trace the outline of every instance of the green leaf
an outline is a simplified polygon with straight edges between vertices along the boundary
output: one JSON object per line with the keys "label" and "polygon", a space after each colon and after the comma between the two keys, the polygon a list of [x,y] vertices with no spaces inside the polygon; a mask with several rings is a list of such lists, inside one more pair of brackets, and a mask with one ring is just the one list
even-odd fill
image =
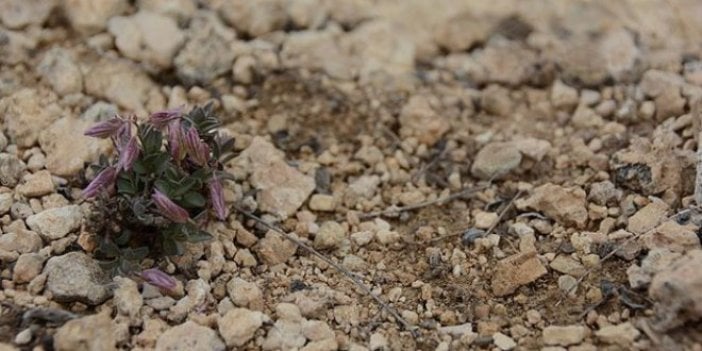
{"label": "green leaf", "polygon": [[181,243],[178,242],[170,238],[167,238],[163,240],[163,252],[165,256],[181,255],[184,251]]}
{"label": "green leaf", "polygon": [[143,149],[145,155],[150,155],[159,152],[161,148],[163,141],[162,133],[150,125],[147,125],[141,129],[139,134]]}
{"label": "green leaf", "polygon": [[117,189],[119,194],[133,195],[139,192],[136,185],[129,175],[125,174],[121,174],[117,181]]}
{"label": "green leaf", "polygon": [[131,248],[126,248],[122,250],[122,256],[127,260],[138,262],[139,262],[144,259],[148,255],[149,251],[147,247],[141,247],[133,249]]}
{"label": "green leaf", "polygon": [[200,208],[206,206],[206,198],[199,193],[195,192],[188,192],[182,198],[181,202],[185,207],[192,208]]}
{"label": "green leaf", "polygon": [[187,240],[190,242],[200,242],[210,240],[213,236],[209,233],[198,228],[191,224],[187,224],[189,225],[184,225],[184,230],[187,236]]}
{"label": "green leaf", "polygon": [[116,245],[123,246],[127,244],[131,238],[132,233],[130,230],[126,229],[124,230],[123,230],[119,236],[115,237],[115,241]]}

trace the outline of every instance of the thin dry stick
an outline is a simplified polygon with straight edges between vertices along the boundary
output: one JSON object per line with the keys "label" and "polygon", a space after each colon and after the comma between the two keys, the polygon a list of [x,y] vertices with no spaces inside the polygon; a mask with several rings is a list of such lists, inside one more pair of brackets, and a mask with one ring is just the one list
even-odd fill
{"label": "thin dry stick", "polygon": [[[487,236],[493,232],[502,220],[506,213],[510,210],[514,203],[522,194],[522,190],[519,190],[515,196],[511,198],[511,199],[507,205],[500,213],[494,223],[488,228],[483,236]],[[449,234],[439,237],[433,239],[429,241],[431,243],[443,240],[452,237],[460,235],[465,232],[465,230]]]}
{"label": "thin dry stick", "polygon": [[[623,242],[617,246],[600,260],[600,265],[607,260],[613,256],[621,249],[629,243],[636,240],[640,237],[651,233],[662,223],[668,220],[674,219],[681,215],[689,213],[692,209],[685,209],[658,221],[655,226],[651,229],[643,233],[635,234],[627,239]],[[557,307],[563,302],[565,297],[566,297],[580,285],[589,274],[600,267],[596,266],[588,269],[576,282],[576,283],[567,290],[555,305]]]}
{"label": "thin dry stick", "polygon": [[238,207],[234,206],[236,210],[245,216],[254,220],[270,230],[274,231],[293,243],[319,258],[343,274],[364,291],[364,293],[372,297],[378,304],[398,321],[405,330],[409,331],[416,337],[418,336],[417,327],[413,326],[406,320],[391,306],[386,303],[378,296],[371,291],[369,287],[364,284],[356,275],[319,252],[305,243],[275,226],[267,222],[261,218]]}
{"label": "thin dry stick", "polygon": [[471,195],[490,186],[492,179],[486,185],[462,190],[443,198],[436,198],[438,199],[422,202],[417,204],[394,208],[387,208],[384,210],[361,214],[358,218],[362,219],[367,219],[380,216],[393,215],[397,215],[403,212],[415,210],[437,204],[451,201],[451,200],[466,196]]}

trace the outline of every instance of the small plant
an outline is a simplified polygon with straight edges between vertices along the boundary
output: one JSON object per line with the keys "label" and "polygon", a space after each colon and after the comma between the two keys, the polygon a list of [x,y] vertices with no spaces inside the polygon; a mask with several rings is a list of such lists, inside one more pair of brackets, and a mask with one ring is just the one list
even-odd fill
{"label": "small plant", "polygon": [[83,191],[83,198],[94,198],[96,206],[90,225],[98,237],[95,255],[112,274],[126,274],[139,268],[139,264],[145,257],[162,255],[166,256],[182,254],[184,242],[200,242],[212,237],[203,229],[212,217],[224,221],[229,213],[224,202],[222,180],[232,177],[222,170],[223,164],[236,155],[232,151],[234,140],[230,138],[223,138],[216,132],[220,121],[213,115],[211,104],[184,114],[178,109],[153,113],[145,123],[138,123],[136,117],[125,118],[118,116],[93,126],[84,133],[88,136],[111,139],[117,152],[114,157],[101,156],[98,164],[93,166],[96,176]]}

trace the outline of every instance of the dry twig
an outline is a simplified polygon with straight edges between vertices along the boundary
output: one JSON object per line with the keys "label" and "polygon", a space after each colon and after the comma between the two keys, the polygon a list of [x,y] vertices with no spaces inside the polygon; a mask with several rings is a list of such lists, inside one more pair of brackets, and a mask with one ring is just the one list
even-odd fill
{"label": "dry twig", "polygon": [[490,179],[486,185],[476,187],[462,190],[455,193],[451,194],[446,197],[436,199],[402,207],[389,207],[384,210],[366,213],[359,215],[359,219],[368,219],[383,216],[396,216],[403,212],[416,210],[419,209],[437,204],[445,203],[455,199],[471,195],[487,188],[491,185],[492,179]]}
{"label": "dry twig", "polygon": [[293,243],[319,258],[326,263],[333,267],[347,277],[355,284],[366,294],[373,298],[379,305],[399,322],[405,330],[409,331],[416,337],[418,336],[417,327],[412,325],[399,314],[396,309],[389,305],[378,296],[372,292],[370,288],[363,283],[356,275],[297,238],[285,232],[274,225],[267,222],[261,218],[236,206],[233,207],[243,215],[259,223],[265,227],[277,233]]}

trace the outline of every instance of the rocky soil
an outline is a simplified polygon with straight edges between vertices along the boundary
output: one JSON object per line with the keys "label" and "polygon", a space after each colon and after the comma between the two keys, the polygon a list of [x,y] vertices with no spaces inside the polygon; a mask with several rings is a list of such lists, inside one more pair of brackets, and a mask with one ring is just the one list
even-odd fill
{"label": "rocky soil", "polygon": [[[0,350],[226,350],[566,350],[702,350],[702,248],[699,243],[702,213],[693,199],[702,89],[702,3],[692,0],[597,1],[319,0],[0,0],[0,280]],[[158,267],[179,279],[177,291],[166,293],[133,277],[108,277],[92,257],[91,233],[85,225],[92,205],[79,197],[88,177],[87,166],[112,146],[81,135],[85,127],[118,113],[146,116],[160,109],[214,102],[226,125],[221,131],[236,137],[239,156],[226,166],[239,181],[227,184],[227,202],[257,213],[350,270],[415,328],[412,332],[332,266],[233,210],[227,222],[209,225],[216,239],[189,247],[185,256],[144,261],[143,268]]]}

